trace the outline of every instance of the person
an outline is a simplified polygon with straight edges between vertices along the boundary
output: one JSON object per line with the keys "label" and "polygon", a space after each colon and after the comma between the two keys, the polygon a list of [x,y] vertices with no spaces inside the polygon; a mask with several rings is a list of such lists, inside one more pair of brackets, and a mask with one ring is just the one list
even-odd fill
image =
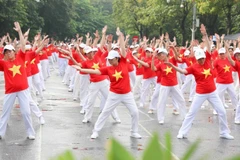
{"label": "person", "polygon": [[127,62],[125,49],[124,44],[124,39],[123,35],[119,29],[118,27],[117,32],[116,32],[119,37],[120,41],[121,57],[117,51],[111,50],[108,54],[107,59],[110,65],[99,69],[83,69],[80,67],[78,67],[81,72],[90,73],[88,74],[108,75],[110,83],[110,91],[107,98],[105,105],[94,126],[93,132],[91,136],[92,140],[98,137],[98,133],[103,127],[107,119],[119,103],[123,103],[128,109],[131,115],[132,120],[131,133],[131,137],[139,139],[141,138],[141,136],[138,132],[138,124],[139,114],[138,109],[134,100],[133,93],[132,95],[130,84],[130,80],[127,67],[126,66],[128,62]]}
{"label": "person", "polygon": [[151,66],[152,70],[161,72],[161,80],[160,82],[161,86],[159,90],[159,102],[157,105],[157,115],[159,124],[164,124],[164,114],[166,106],[168,96],[172,96],[174,106],[177,106],[181,113],[182,118],[184,118],[186,114],[186,108],[185,101],[183,95],[180,90],[177,79],[177,75],[175,70],[172,70],[172,67],[169,66],[162,62],[171,62],[175,64],[173,65],[177,65],[177,55],[175,47],[171,46],[170,46],[174,51],[174,57],[170,58],[168,53],[166,49],[160,49],[158,50],[158,54],[154,53],[152,59],[154,60],[156,57],[162,61],[155,66],[153,62],[152,61]]}
{"label": "person", "polygon": [[197,49],[195,52],[195,57],[197,61],[195,64],[185,69],[181,69],[175,66],[171,63],[167,62],[167,64],[171,65],[175,70],[181,73],[186,75],[191,74],[195,77],[196,83],[196,93],[188,113],[187,114],[178,133],[177,138],[182,139],[187,137],[187,133],[188,133],[192,125],[192,123],[197,112],[200,108],[202,104],[205,100],[208,100],[212,105],[214,109],[218,112],[220,137],[226,139],[233,140],[234,138],[230,133],[227,122],[226,111],[218,95],[214,81],[212,63],[211,65],[210,45],[205,27],[202,23],[200,30],[203,36],[203,39],[205,44],[207,48],[206,55],[203,49]]}
{"label": "person", "polygon": [[[32,124],[31,114],[29,104],[29,99],[28,94],[29,96],[28,85],[27,76],[25,68],[25,53],[24,55],[25,49],[25,41],[21,30],[20,23],[16,22],[14,23],[15,27],[14,29],[18,32],[20,40],[20,47],[19,51],[16,56],[15,54],[15,50],[13,46],[11,45],[6,45],[4,48],[3,52],[4,56],[4,60],[0,60],[0,71],[4,71],[5,85],[5,95],[3,105],[3,109],[0,121],[0,140],[4,136],[7,128],[7,124],[16,98],[18,97],[19,103],[21,107],[20,108],[21,113],[23,117],[29,139],[34,140],[35,138],[35,132],[33,127]],[[17,82],[19,83],[14,83]]]}
{"label": "person", "polygon": [[[240,49],[238,48],[235,49],[234,53],[234,57],[236,60],[234,61],[231,56],[229,52],[229,46],[226,42],[225,44],[227,49],[227,56],[229,61],[234,68],[238,73],[239,78],[240,80],[240,75],[239,77],[240,73]],[[236,108],[235,120],[234,123],[240,125],[240,99],[239,101]]]}

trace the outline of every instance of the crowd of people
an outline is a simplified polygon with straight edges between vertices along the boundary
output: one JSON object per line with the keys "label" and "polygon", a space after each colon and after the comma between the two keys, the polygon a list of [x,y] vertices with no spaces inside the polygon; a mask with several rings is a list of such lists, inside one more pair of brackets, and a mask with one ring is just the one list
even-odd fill
{"label": "crowd of people", "polygon": [[[59,75],[62,77],[62,83],[69,86],[68,92],[72,92],[74,102],[80,99],[80,113],[84,114],[83,123],[87,123],[92,122],[92,118],[96,97],[100,99],[100,113],[94,127],[91,137],[93,139],[97,138],[107,119],[110,115],[118,123],[122,123],[116,107],[121,103],[125,105],[131,116],[131,137],[140,139],[141,135],[138,132],[138,125],[139,115],[138,108],[148,107],[148,114],[157,113],[157,119],[159,124],[163,125],[165,122],[164,116],[168,98],[171,97],[173,108],[173,114],[177,115],[180,113],[183,122],[177,136],[178,139],[186,138],[198,110],[205,105],[207,100],[213,108],[213,114],[217,115],[219,120],[219,134],[221,138],[233,140],[234,138],[229,131],[226,112],[226,108],[230,107],[226,103],[226,92],[231,100],[232,108],[235,112],[235,124],[240,124],[240,100],[238,103],[238,96],[240,65],[240,39],[232,41],[228,41],[224,40],[224,34],[220,37],[217,33],[214,40],[207,34],[205,26],[201,24],[202,43],[197,40],[193,40],[189,45],[187,41],[185,46],[178,46],[175,37],[172,42],[167,33],[162,35],[157,39],[149,40],[145,37],[141,40],[135,40],[129,45],[129,35],[124,36],[118,27],[116,33],[118,39],[114,41],[111,34],[107,35],[107,25],[103,28],[100,36],[97,30],[94,34],[94,38],[90,37],[90,33],[86,34],[86,41],[83,43],[83,38],[78,35],[69,42],[56,42],[48,37],[37,34],[31,42],[28,39],[30,29],[23,33],[19,23],[15,21],[14,26],[14,30],[18,32],[19,38],[12,41],[8,34],[2,37],[0,43],[0,70],[5,82],[5,94],[0,122],[0,139],[2,139],[6,133],[7,125],[16,98],[18,99],[21,111],[27,131],[27,137],[33,141],[35,138],[35,132],[32,126],[31,111],[39,118],[39,123],[43,125],[45,122],[41,111],[38,106],[44,98],[45,82],[50,76],[50,68],[54,68],[54,63],[58,62]],[[191,104],[188,111],[184,94],[187,88],[190,92],[188,100]],[[151,101],[147,106],[148,97]],[[136,99],[139,99],[139,104],[136,103]]]}

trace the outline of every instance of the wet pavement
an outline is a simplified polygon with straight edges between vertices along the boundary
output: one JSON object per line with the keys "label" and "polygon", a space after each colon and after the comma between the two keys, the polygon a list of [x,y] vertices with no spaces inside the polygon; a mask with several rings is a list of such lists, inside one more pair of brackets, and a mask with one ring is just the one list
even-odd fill
{"label": "wet pavement", "polygon": [[[138,159],[142,156],[143,152],[146,147],[153,132],[157,132],[160,138],[160,142],[164,142],[164,134],[169,131],[172,137],[173,153],[175,159],[180,159],[189,146],[198,139],[202,139],[200,145],[196,153],[192,159],[216,159],[220,160],[240,153],[240,125],[234,125],[234,113],[233,108],[227,109],[229,127],[236,140],[225,140],[219,138],[218,123],[218,118],[212,114],[212,109],[210,109],[210,105],[204,109],[199,110],[187,139],[178,140],[176,137],[182,121],[180,115],[173,115],[170,100],[165,113],[165,121],[164,125],[158,124],[156,114],[147,114],[148,110],[147,106],[139,110],[140,114],[139,129],[139,133],[144,137],[141,139],[136,139],[130,138],[130,131],[131,119],[128,111],[121,103],[117,108],[122,124],[116,124],[111,116],[100,133],[99,131],[99,138],[94,140],[90,139],[93,127],[99,113],[99,100],[96,100],[93,117],[91,123],[82,124],[83,116],[79,113],[80,109],[79,101],[73,101],[72,93],[68,91],[68,87],[60,82],[63,80],[57,74],[57,70],[51,70],[52,75],[46,82],[46,91],[44,91],[44,99],[40,106],[47,124],[41,126],[38,122],[38,118],[32,114],[33,123],[36,133],[36,138],[34,141],[26,139],[27,137],[19,108],[14,107],[8,125],[6,136],[0,142],[0,160],[47,160],[68,149],[72,151],[75,156],[78,160],[86,158],[93,160],[101,160],[106,159],[106,145],[107,141],[110,137],[114,137],[119,141]],[[0,85],[0,113],[2,110],[2,104],[4,92],[4,85],[1,78]],[[187,102],[188,107],[191,104]]]}

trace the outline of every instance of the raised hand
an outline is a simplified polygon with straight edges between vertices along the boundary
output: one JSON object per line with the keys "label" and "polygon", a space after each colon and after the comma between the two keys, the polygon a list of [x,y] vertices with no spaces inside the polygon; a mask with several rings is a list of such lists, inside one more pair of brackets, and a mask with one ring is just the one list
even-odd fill
{"label": "raised hand", "polygon": [[14,22],[14,28],[13,29],[18,32],[22,31],[21,30],[21,28],[19,22]]}
{"label": "raised hand", "polygon": [[102,34],[106,34],[107,29],[107,25],[106,24],[102,30]]}
{"label": "raised hand", "polygon": [[200,30],[202,35],[207,35],[206,28],[204,25],[205,24],[201,24]]}
{"label": "raised hand", "polygon": [[30,28],[24,33],[24,37],[28,37],[30,29]]}
{"label": "raised hand", "polygon": [[99,38],[99,33],[97,29],[96,32],[94,34],[95,38]]}
{"label": "raised hand", "polygon": [[121,34],[120,28],[118,27],[117,26],[116,35],[118,36],[122,35]]}

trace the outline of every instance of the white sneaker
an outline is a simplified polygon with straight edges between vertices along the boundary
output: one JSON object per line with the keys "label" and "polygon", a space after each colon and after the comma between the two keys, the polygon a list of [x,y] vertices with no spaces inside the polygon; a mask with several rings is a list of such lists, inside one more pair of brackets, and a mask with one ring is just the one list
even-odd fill
{"label": "white sneaker", "polygon": [[30,140],[35,140],[35,136],[31,135],[30,134],[27,138]]}
{"label": "white sneaker", "polygon": [[85,114],[85,110],[82,108],[80,112],[80,114]]}
{"label": "white sneaker", "polygon": [[89,123],[90,121],[89,120],[84,118],[82,121],[82,123]]}
{"label": "white sneaker", "polygon": [[2,137],[0,134],[0,139],[1,141]]}
{"label": "white sneaker", "polygon": [[160,120],[159,123],[159,124],[163,125],[161,124],[164,124],[164,120]]}
{"label": "white sneaker", "polygon": [[179,113],[175,108],[173,111],[174,116],[175,115],[179,115]]}
{"label": "white sneaker", "polygon": [[182,139],[187,138],[186,136],[182,134],[178,134],[177,137],[178,139]]}
{"label": "white sneaker", "polygon": [[192,102],[193,99],[191,98],[189,98],[188,102]]}
{"label": "white sneaker", "polygon": [[39,116],[39,121],[41,125],[44,125],[45,123],[45,121],[42,115],[40,118]]}
{"label": "white sneaker", "polygon": [[234,140],[234,137],[231,135],[227,133],[226,134],[220,135],[220,138],[231,140]]}
{"label": "white sneaker", "polygon": [[218,114],[215,109],[214,111],[213,109],[213,114],[216,115]]}
{"label": "white sneaker", "polygon": [[139,108],[143,108],[144,106],[141,102],[139,105]]}
{"label": "white sneaker", "polygon": [[91,139],[96,139],[98,136],[98,132],[93,132],[91,136]]}
{"label": "white sneaker", "polygon": [[151,108],[148,112],[148,114],[153,114],[153,110]]}
{"label": "white sneaker", "polygon": [[235,120],[234,123],[239,125],[240,124],[240,120]]}
{"label": "white sneaker", "polygon": [[77,98],[73,98],[73,101],[77,101]]}
{"label": "white sneaker", "polygon": [[226,104],[224,104],[225,109],[226,108],[228,108],[230,107]]}
{"label": "white sneaker", "polygon": [[132,133],[130,136],[130,137],[138,139],[141,139],[142,137],[140,134],[136,133]]}
{"label": "white sneaker", "polygon": [[121,120],[119,118],[115,118],[117,119],[114,119],[116,123],[121,123]]}
{"label": "white sneaker", "polygon": [[68,92],[73,92],[73,89],[68,89]]}

